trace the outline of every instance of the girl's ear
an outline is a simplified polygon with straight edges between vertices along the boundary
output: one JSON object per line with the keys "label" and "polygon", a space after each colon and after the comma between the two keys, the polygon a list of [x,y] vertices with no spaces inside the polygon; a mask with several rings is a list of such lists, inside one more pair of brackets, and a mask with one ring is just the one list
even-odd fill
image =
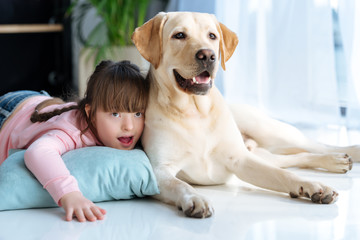
{"label": "girl's ear", "polygon": [[87,117],[89,117],[91,106],[88,104],[85,105],[85,110]]}

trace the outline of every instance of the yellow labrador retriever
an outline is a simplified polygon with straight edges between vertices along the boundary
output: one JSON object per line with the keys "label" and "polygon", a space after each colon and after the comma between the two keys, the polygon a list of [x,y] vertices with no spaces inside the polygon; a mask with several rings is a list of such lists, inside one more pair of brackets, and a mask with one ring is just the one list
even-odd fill
{"label": "yellow labrador retriever", "polygon": [[143,25],[135,30],[132,39],[142,56],[151,63],[148,77],[151,83],[149,104],[146,113],[146,121],[142,142],[154,169],[161,193],[154,197],[164,202],[175,205],[188,216],[199,218],[208,217],[213,214],[213,208],[207,199],[199,194],[190,184],[211,185],[224,183],[234,174],[244,181],[263,188],[290,194],[291,197],[301,197],[310,198],[313,202],[328,204],[336,201],[338,193],[329,186],[301,178],[282,168],[295,166],[300,167],[324,168],[334,172],[345,172],[351,169],[352,163],[351,159],[345,152],[359,160],[360,147],[339,148],[326,146],[308,140],[297,129],[268,117],[248,106],[240,105],[232,108],[228,107],[214,83],[220,59],[221,65],[225,70],[225,63],[232,55],[238,42],[235,34],[209,14],[184,12],[173,12],[169,13],[160,13]]}

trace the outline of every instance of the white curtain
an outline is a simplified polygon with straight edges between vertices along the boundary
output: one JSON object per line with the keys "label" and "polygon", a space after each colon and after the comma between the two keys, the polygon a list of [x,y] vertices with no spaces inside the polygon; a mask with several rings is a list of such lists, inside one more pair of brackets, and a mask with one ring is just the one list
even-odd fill
{"label": "white curtain", "polygon": [[347,74],[349,77],[349,83],[347,87],[349,95],[349,109],[348,124],[350,127],[354,126],[359,129],[360,123],[360,111],[359,107],[360,97],[360,1],[356,0],[339,0],[339,18],[340,26],[342,33],[344,44],[344,49],[345,59]]}
{"label": "white curtain", "polygon": [[223,94],[228,102],[240,102],[247,103],[260,107],[274,117],[296,124],[308,124],[315,126],[340,123],[340,102],[345,100],[346,114],[346,123],[348,127],[360,127],[360,0],[339,0],[337,8],[344,57],[341,65],[344,69],[345,77],[339,83],[336,62],[340,58],[335,54],[334,43],[334,19],[332,10],[336,1],[324,0],[215,0],[215,13],[218,19],[231,29],[236,32],[239,38],[239,44],[233,56],[227,64],[227,70],[221,73]]}

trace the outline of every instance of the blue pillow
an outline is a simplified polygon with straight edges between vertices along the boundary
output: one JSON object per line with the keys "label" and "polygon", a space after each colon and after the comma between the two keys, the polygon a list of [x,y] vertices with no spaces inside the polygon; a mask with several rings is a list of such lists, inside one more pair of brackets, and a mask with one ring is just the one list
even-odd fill
{"label": "blue pillow", "polygon": [[[87,147],[68,152],[63,155],[63,159],[71,174],[77,179],[80,189],[85,197],[94,202],[108,201],[112,200],[127,199],[152,195],[159,194],[157,183],[151,166],[149,160],[144,152],[138,149],[130,150],[121,150],[105,147]],[[49,194],[26,167],[24,163],[24,150],[13,153],[0,166],[0,210],[22,209],[29,208],[56,207],[57,205]]]}

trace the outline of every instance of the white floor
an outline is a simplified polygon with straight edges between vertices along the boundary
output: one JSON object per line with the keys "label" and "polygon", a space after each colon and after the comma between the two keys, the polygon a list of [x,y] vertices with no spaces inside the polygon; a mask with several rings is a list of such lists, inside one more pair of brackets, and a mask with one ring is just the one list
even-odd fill
{"label": "white floor", "polygon": [[[334,204],[328,205],[314,204],[307,200],[301,199],[291,199],[287,195],[259,189],[235,179],[226,185],[206,187],[196,187],[201,193],[211,199],[215,210],[215,215],[207,219],[191,219],[186,217],[174,207],[166,205],[152,199],[141,199],[100,203],[98,204],[109,212],[105,220],[92,223],[67,222],[63,221],[63,211],[59,208],[23,210],[0,212],[0,240],[17,239],[48,239],[52,240],[83,239],[135,239],[154,239],[158,240],[167,239],[198,239],[219,239],[223,240],[240,239],[248,240],[269,239],[296,239],[309,240],[360,239],[360,175],[360,163],[353,165],[353,170],[345,174],[333,174],[319,171],[295,169],[290,170],[304,177],[325,183],[337,189],[340,194],[338,201]],[[335,129],[309,131],[306,133],[327,143],[338,143],[341,134]],[[352,134],[352,138],[345,139],[351,144],[360,144],[360,139],[357,134]]]}

